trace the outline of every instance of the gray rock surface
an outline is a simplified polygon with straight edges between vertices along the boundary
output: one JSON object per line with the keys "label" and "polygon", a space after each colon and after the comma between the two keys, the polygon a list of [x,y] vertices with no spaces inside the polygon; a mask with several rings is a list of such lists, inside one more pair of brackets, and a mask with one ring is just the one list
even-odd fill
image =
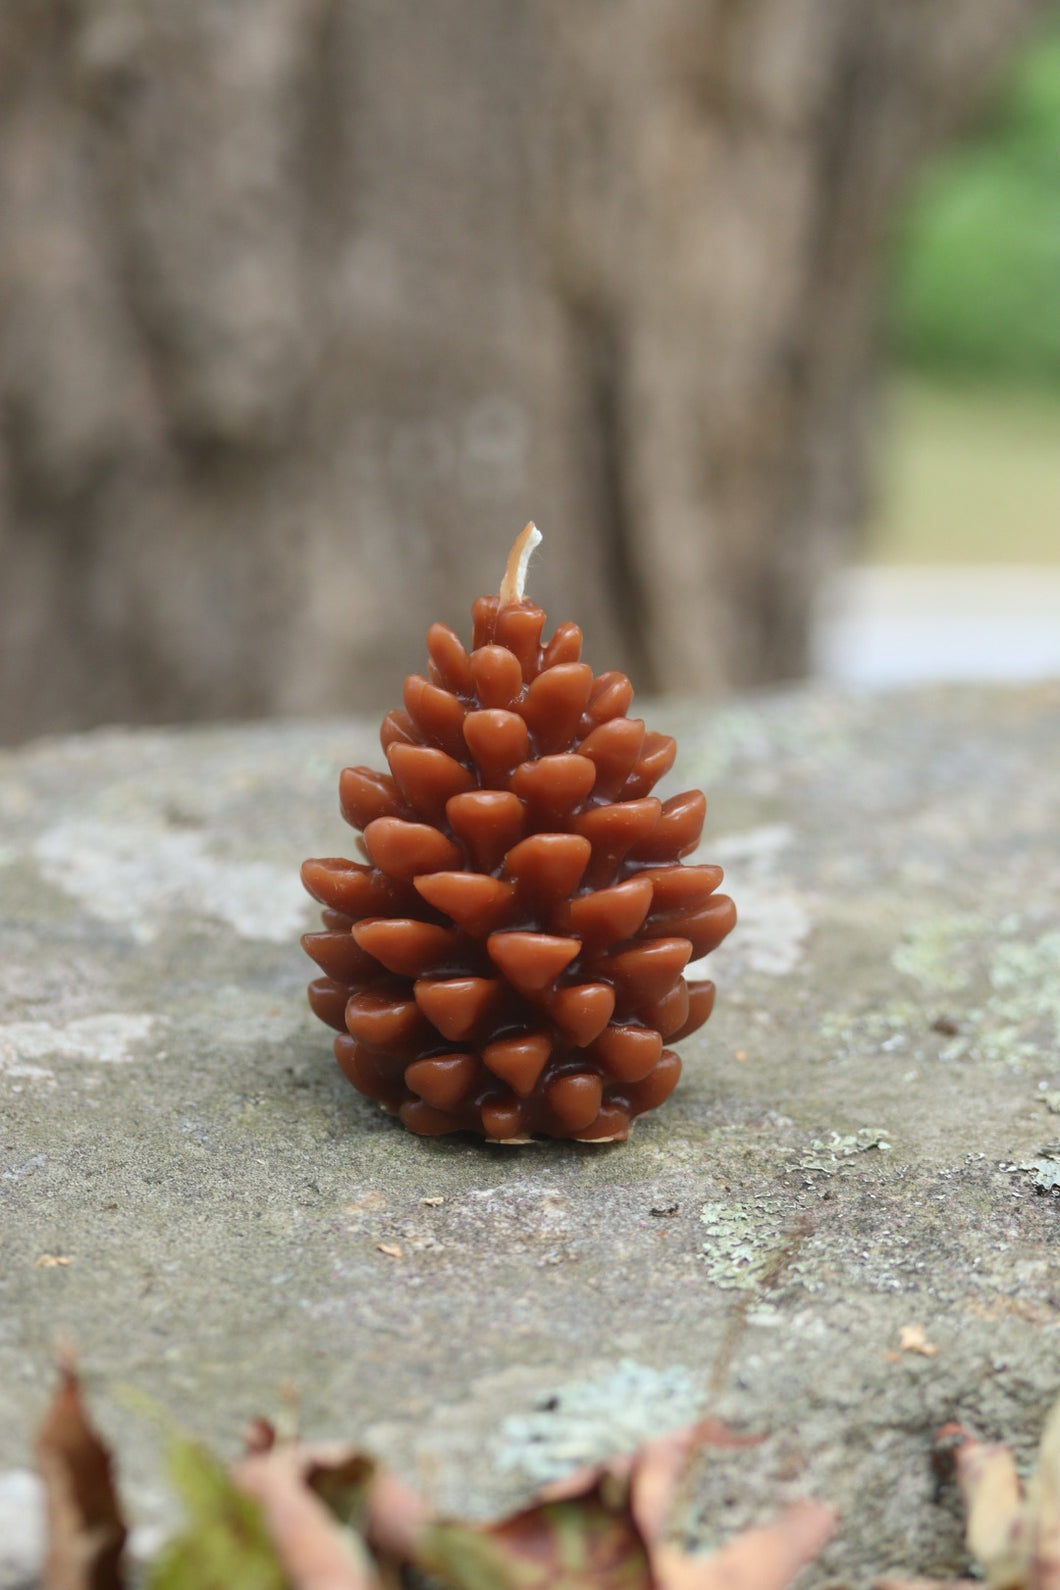
{"label": "gray rock surface", "polygon": [[[712,1022],[685,1045],[686,1074],[675,1096],[624,1145],[499,1147],[410,1137],[346,1086],[304,1001],[298,931],[314,919],[296,881],[301,857],[349,851],[335,803],[339,767],[377,757],[374,726],[360,723],[94,735],[32,746],[0,757],[0,1235],[0,1501],[27,1531],[0,1551],[0,1584],[18,1583],[37,1523],[25,1498],[33,1428],[48,1395],[57,1332],[76,1337],[98,1419],[119,1450],[122,1480],[141,1529],[155,1530],[173,1516],[158,1457],[166,1435],[141,1398],[233,1453],[244,1421],[296,1388],[305,1431],[361,1439],[448,1506],[485,1512],[523,1498],[535,1480],[711,1409],[767,1440],[701,1466],[687,1526],[705,1544],[798,1494],[814,1493],[842,1509],[841,1531],[805,1584],[866,1584],[882,1568],[938,1572],[963,1566],[956,1498],[936,1491],[928,1460],[933,1429],[954,1416],[1030,1455],[1060,1377],[1060,975],[1060,684],[1004,690],[953,689],[871,698],[796,692],[704,713],[686,703],[656,703],[650,720],[680,738],[674,788],[701,782],[712,800],[703,856],[725,862],[742,925],[711,961],[721,996]],[[936,1354],[899,1351],[899,1331],[920,1325]]]}

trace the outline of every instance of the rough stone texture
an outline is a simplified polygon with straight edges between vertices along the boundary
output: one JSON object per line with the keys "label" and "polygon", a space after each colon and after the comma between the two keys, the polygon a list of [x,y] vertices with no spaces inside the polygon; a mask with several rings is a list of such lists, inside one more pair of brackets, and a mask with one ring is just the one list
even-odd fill
{"label": "rough stone texture", "polygon": [[903,185],[929,152],[966,120],[1045,0],[460,0],[426,8],[416,0],[5,0],[0,20],[0,671],[21,683],[0,698],[0,740],[99,723],[329,712],[379,703],[393,670],[455,594],[475,590],[488,546],[497,560],[528,516],[566,535],[540,585],[544,602],[565,591],[595,651],[659,689],[710,689],[792,675],[806,664],[808,607],[819,576],[858,525],[887,221]]}
{"label": "rough stone texture", "polygon": [[[449,1506],[485,1511],[519,1499],[535,1479],[711,1408],[770,1439],[737,1457],[713,1458],[697,1476],[687,1528],[705,1542],[807,1490],[842,1508],[842,1531],[805,1584],[865,1585],[880,1568],[941,1572],[963,1566],[955,1498],[936,1494],[927,1454],[933,1429],[955,1416],[1029,1454],[1060,1377],[1060,1294],[1057,1272],[1060,1083],[1060,686],[926,691],[875,699],[796,692],[715,712],[660,701],[649,716],[682,746],[673,788],[701,781],[712,797],[704,855],[724,861],[743,922],[711,960],[721,993],[712,1023],[685,1045],[686,1075],[673,1099],[620,1146],[598,1149],[555,1143],[504,1150],[469,1140],[417,1140],[356,1095],[341,1078],[302,994],[307,969],[294,938],[312,914],[295,881],[300,858],[342,848],[334,791],[341,764],[374,758],[374,729],[364,724],[102,734],[33,746],[0,759],[0,1054],[3,1265],[0,1271],[0,1508],[25,1519],[29,1439],[48,1392],[54,1333],[75,1333],[100,1421],[119,1446],[122,1478],[142,1526],[170,1516],[157,1460],[158,1429],[128,1394],[133,1387],[230,1452],[248,1414],[275,1408],[285,1381],[297,1387],[306,1431],[360,1437]],[[922,1325],[937,1355],[898,1352],[900,1327]]]}

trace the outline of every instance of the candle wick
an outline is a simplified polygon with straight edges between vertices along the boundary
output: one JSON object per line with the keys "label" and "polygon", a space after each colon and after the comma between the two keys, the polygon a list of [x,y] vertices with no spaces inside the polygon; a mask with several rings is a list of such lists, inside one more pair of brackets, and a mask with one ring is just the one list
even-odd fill
{"label": "candle wick", "polygon": [[544,538],[531,520],[525,527],[515,542],[509,554],[499,593],[501,605],[519,604],[524,601],[524,591],[528,565],[532,554]]}

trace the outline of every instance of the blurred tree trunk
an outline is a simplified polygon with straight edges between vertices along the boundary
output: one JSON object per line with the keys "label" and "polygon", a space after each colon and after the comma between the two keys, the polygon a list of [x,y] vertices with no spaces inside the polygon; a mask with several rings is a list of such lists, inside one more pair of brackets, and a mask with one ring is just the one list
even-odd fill
{"label": "blurred tree trunk", "polygon": [[1045,5],[1031,0],[439,0],[7,0],[0,17],[0,738],[97,721],[338,710],[393,699],[434,617],[464,628],[470,599],[496,584],[510,538],[532,516],[548,537],[532,588],[554,616],[582,621],[597,667],[628,666],[642,687],[713,690],[796,674],[805,666],[810,595],[858,524],[887,218],[915,165],[972,111],[1007,51]]}

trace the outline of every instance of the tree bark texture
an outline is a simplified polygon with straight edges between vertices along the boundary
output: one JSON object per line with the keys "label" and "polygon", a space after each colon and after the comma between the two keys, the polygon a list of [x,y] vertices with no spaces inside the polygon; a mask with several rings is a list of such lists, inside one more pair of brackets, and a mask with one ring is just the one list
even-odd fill
{"label": "tree bark texture", "polygon": [[1007,51],[1044,6],[1030,0],[356,0],[5,0],[0,26],[0,739],[97,722],[327,712],[392,702],[434,618],[464,629],[470,598],[496,585],[511,538],[533,516],[547,535],[531,589],[555,617],[581,621],[595,666],[629,668],[642,688],[709,691],[797,674],[805,666],[809,602],[820,574],[847,546],[858,523],[888,214],[916,164],[971,113]]}

